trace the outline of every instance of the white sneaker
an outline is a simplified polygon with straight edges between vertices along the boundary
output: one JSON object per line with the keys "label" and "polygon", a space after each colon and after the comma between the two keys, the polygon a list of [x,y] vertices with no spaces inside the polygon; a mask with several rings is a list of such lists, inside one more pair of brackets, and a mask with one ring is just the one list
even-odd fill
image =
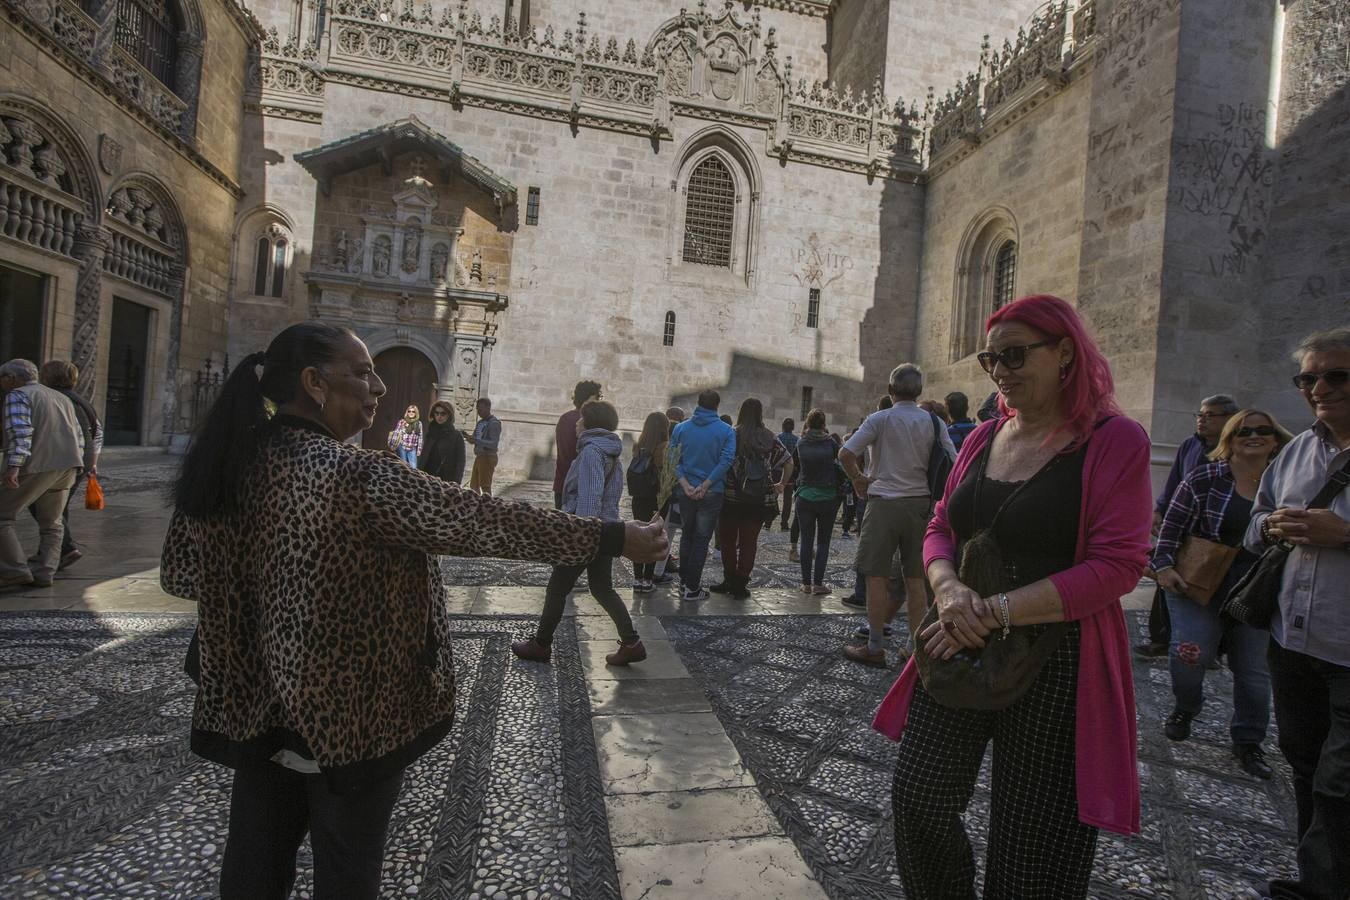
{"label": "white sneaker", "polygon": [[700,588],[696,590],[685,589],[682,594],[682,601],[695,602],[705,600],[709,598],[709,593],[706,589]]}

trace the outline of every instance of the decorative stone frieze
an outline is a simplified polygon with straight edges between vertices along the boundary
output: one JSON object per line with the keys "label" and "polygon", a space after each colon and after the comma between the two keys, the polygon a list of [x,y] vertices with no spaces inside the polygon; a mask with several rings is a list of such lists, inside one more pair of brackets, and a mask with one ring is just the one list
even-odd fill
{"label": "decorative stone frieze", "polygon": [[[470,12],[466,0],[437,12],[429,1],[338,0],[330,28],[331,38],[313,60],[297,58],[272,34],[259,50],[253,106],[263,113],[297,117],[322,115],[322,83],[331,81],[568,123],[575,129],[587,126],[669,140],[676,115],[764,129],[771,153],[787,159],[892,177],[917,165],[921,134],[914,124],[917,112],[884,102],[879,91],[857,98],[818,86],[791,97],[790,61],[777,59],[775,30],[762,31],[758,7],[744,15],[735,2],[700,0],[695,11],[681,11],[641,45],[636,39],[592,34],[585,14],[559,37],[552,27],[521,31],[515,22]],[[827,11],[831,3],[802,0],[800,10]]]}
{"label": "decorative stone frieze", "polygon": [[1093,0],[1085,0],[1070,17],[1067,0],[1055,1],[1033,18],[1030,28],[1020,28],[1015,42],[1006,39],[1001,50],[991,50],[986,35],[978,66],[932,107],[928,146],[928,172],[935,173],[968,154],[984,137],[1016,120],[1066,84],[1072,72],[1082,70],[1092,62],[1088,48],[1095,34],[1095,8]]}
{"label": "decorative stone frieze", "polygon": [[317,66],[318,50],[313,43],[301,48],[294,37],[282,46],[276,28],[272,28],[256,52],[250,65],[245,103],[251,108],[275,116],[315,121],[322,117],[325,78]]}
{"label": "decorative stone frieze", "polygon": [[176,288],[173,275],[175,268],[181,268],[181,239],[176,228],[166,222],[166,212],[150,190],[132,185],[120,188],[110,196],[107,211],[109,242],[104,258],[104,269],[107,273],[124,279],[156,293],[172,297]]}
{"label": "decorative stone frieze", "polygon": [[21,243],[68,257],[72,256],[77,232],[88,215],[89,207],[79,194],[80,188],[75,182],[66,150],[28,118],[0,110],[0,235]]}

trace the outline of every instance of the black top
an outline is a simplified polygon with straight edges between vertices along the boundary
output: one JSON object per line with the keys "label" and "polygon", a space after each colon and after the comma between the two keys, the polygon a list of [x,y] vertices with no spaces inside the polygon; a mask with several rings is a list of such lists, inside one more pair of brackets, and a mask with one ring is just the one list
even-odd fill
{"label": "black top", "polygon": [[1222,543],[1229,546],[1241,547],[1251,518],[1254,500],[1242,497],[1235,488],[1220,525],[1219,536]]}
{"label": "black top", "polygon": [[457,483],[462,481],[465,465],[466,446],[463,435],[450,423],[442,424],[434,422],[428,424],[424,432],[424,444],[422,453],[418,460],[418,468],[446,481]]}
{"label": "black top", "polygon": [[[993,535],[1001,550],[1011,587],[1023,586],[1073,566],[1076,554],[1086,443],[1073,450],[1056,456],[1021,489],[997,518]],[[992,440],[981,451],[981,456],[972,463],[948,499],[948,517],[960,546],[993,521],[1000,508],[1023,482],[1003,482],[984,476]],[[984,485],[977,491],[976,485],[982,476]]]}
{"label": "black top", "polygon": [[794,479],[799,487],[804,486],[835,489],[839,487],[840,475],[835,462],[839,447],[827,433],[808,430],[801,437],[792,453],[796,469]]}

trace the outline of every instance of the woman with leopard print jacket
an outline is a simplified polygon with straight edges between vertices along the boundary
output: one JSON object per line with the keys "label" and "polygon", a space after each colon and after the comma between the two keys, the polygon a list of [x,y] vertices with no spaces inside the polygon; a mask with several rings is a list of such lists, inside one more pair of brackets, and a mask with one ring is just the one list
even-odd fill
{"label": "woman with leopard print jacket", "polygon": [[[404,465],[389,453],[361,450],[342,441],[371,426],[384,388],[363,342],[347,330],[312,321],[289,327],[232,373],[186,456],[174,493],[175,509],[162,552],[161,579],[165,590],[199,605],[197,681],[191,740],[193,752],[235,770],[228,837],[221,872],[222,897],[284,898],[294,882],[296,851],[307,830],[312,836],[316,898],[377,896],[385,836],[405,767],[449,733],[455,704],[451,628],[437,554],[504,557],[572,566],[619,552],[640,563],[666,555],[665,533],[657,526],[584,518],[473,493]],[[269,419],[264,398],[278,405]]]}

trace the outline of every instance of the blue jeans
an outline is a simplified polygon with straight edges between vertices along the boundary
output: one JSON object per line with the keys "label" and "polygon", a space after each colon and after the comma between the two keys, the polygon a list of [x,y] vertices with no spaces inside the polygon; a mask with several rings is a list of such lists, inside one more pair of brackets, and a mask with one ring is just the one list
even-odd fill
{"label": "blue jeans", "polygon": [[1171,641],[1169,649],[1169,664],[1173,691],[1177,707],[1192,714],[1198,714],[1203,706],[1203,684],[1206,668],[1215,657],[1221,639],[1227,630],[1228,661],[1234,680],[1234,709],[1229,732],[1234,743],[1261,743],[1265,737],[1270,715],[1271,683],[1267,661],[1269,632],[1220,618],[1218,599],[1205,606],[1169,592],[1166,597],[1171,623]]}
{"label": "blue jeans", "polygon": [[681,520],[680,559],[680,572],[683,585],[689,591],[699,591],[710,539],[714,533],[724,499],[723,493],[709,493],[701,500],[696,501],[689,498],[682,489],[677,489]]}
{"label": "blue jeans", "polygon": [[798,498],[796,503],[797,515],[796,521],[800,530],[800,546],[799,551],[802,585],[822,585],[827,565],[832,534],[840,503],[839,499],[825,500],[807,500]]}
{"label": "blue jeans", "polygon": [[411,467],[416,468],[417,464],[417,454],[415,450],[408,448],[400,448],[397,452],[400,459],[407,463]]}

